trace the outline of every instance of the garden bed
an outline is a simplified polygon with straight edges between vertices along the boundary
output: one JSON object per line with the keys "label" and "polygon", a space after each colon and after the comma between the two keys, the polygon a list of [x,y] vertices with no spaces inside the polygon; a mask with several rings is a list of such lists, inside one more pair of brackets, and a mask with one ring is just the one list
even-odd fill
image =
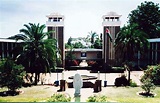
{"label": "garden bed", "polygon": [[4,92],[0,92],[0,96],[14,96],[24,93],[24,91],[2,91]]}

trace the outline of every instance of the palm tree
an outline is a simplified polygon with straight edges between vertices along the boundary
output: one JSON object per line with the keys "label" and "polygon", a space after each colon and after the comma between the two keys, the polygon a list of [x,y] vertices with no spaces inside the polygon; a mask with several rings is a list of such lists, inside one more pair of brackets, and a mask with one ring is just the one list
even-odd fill
{"label": "palm tree", "polygon": [[[22,52],[18,55],[16,59],[17,59],[17,63],[21,63],[25,68],[27,72],[34,73],[35,73],[35,84],[37,84],[39,80],[39,74],[43,72],[43,73],[50,72],[51,70],[51,68],[55,68],[57,61],[58,60],[60,60],[60,55],[58,53],[58,55],[56,54],[60,51],[59,50],[57,47],[57,43],[56,39],[48,39],[49,32],[43,32],[45,28],[45,25],[42,25],[29,23],[29,25],[24,24],[24,26],[27,28],[23,29],[20,29],[20,33],[21,32],[25,34],[19,34],[14,36],[15,39],[17,40],[21,40],[23,41],[23,45]],[[59,59],[57,59],[58,57]]]}
{"label": "palm tree", "polygon": [[147,40],[147,35],[143,32],[137,29],[137,25],[135,24],[131,24],[133,25],[128,25],[123,27],[117,35],[116,39],[115,40],[115,45],[116,51],[117,53],[115,54],[119,54],[120,57],[117,58],[122,58],[122,62],[126,62],[125,66],[125,68],[127,64],[127,68],[129,72],[128,79],[130,82],[130,74],[131,66],[129,62],[132,62],[136,53],[139,51],[142,54],[144,54],[144,52],[148,47],[149,44]]}
{"label": "palm tree", "polygon": [[96,36],[97,38],[98,36],[96,32],[91,32],[93,31],[89,32],[91,40],[92,46],[94,44],[95,40]]}

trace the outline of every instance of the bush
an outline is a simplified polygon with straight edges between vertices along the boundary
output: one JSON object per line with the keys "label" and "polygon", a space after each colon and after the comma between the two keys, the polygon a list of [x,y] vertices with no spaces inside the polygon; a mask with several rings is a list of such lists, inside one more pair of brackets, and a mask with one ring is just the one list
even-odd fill
{"label": "bush", "polygon": [[130,86],[133,87],[137,87],[137,85],[134,81],[130,80]]}
{"label": "bush", "polygon": [[88,97],[87,102],[106,102],[108,100],[106,99],[107,97],[103,95],[102,96],[98,95],[100,96],[95,95],[93,96]]}
{"label": "bush", "polygon": [[153,81],[151,82],[154,83],[156,85],[160,85],[160,65],[156,66],[148,66],[147,70],[144,71],[144,74],[143,79],[145,79],[149,78]]}
{"label": "bush", "polygon": [[127,86],[128,85],[128,81],[125,76],[126,75],[122,75],[121,77],[115,79],[115,86],[118,86],[116,87],[121,86]]}
{"label": "bush", "polygon": [[143,89],[143,91],[144,89],[146,94],[150,94],[151,90],[154,90],[155,89],[155,85],[153,84],[151,79],[150,78],[144,79],[142,77],[141,82],[143,83],[141,87]]}
{"label": "bush", "polygon": [[71,101],[71,97],[69,95],[67,98],[67,95],[63,94],[56,93],[52,95],[50,99],[47,100],[47,102],[70,102]]}
{"label": "bush", "polygon": [[88,61],[88,65],[91,66],[95,65],[96,63],[96,61]]}
{"label": "bush", "polygon": [[15,90],[19,88],[22,87],[23,81],[24,83],[23,77],[25,74],[24,69],[22,65],[18,65],[14,63],[15,62],[9,59],[5,60],[2,60],[0,63],[0,76],[1,74],[0,79],[0,86],[3,87],[7,87],[9,91],[17,91]]}

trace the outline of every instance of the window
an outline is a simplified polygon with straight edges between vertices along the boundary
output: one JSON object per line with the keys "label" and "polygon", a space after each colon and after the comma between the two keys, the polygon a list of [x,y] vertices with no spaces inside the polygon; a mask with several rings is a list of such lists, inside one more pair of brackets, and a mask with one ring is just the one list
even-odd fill
{"label": "window", "polygon": [[81,52],[81,57],[86,58],[87,55],[86,52]]}

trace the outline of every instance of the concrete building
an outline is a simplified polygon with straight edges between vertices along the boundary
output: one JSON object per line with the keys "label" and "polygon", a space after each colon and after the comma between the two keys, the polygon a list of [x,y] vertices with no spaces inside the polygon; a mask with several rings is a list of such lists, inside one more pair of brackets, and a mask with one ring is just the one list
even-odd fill
{"label": "concrete building", "polygon": [[[101,57],[102,50],[100,49],[87,48],[85,49],[73,49],[73,54],[76,58],[76,59],[81,61],[84,60],[101,60],[102,58],[101,59],[102,55]],[[67,49],[65,51],[66,53],[70,51],[71,50]]]}
{"label": "concrete building", "polygon": [[58,47],[59,47],[61,51],[62,61],[62,65],[60,66],[64,67],[65,52],[64,51],[64,15],[58,14],[59,13],[54,13],[46,16],[48,19],[48,21],[46,21],[47,30],[48,32],[53,31],[55,31],[50,34],[50,38],[54,38],[57,39],[58,43]]}
{"label": "concrete building", "polygon": [[148,39],[148,40],[150,43],[150,47],[148,53],[148,63],[146,64],[153,65],[160,64],[160,38],[156,38],[154,39]]}
{"label": "concrete building", "polygon": [[[103,57],[105,64],[107,61],[107,64],[112,65],[116,64],[115,63],[116,58],[115,55],[116,52],[114,47],[114,43],[113,43],[115,39],[116,35],[120,30],[121,21],[120,20],[121,15],[118,14],[114,12],[110,12],[108,13],[102,17],[103,19],[102,25],[103,27],[103,43],[102,50],[103,48],[102,53],[102,59]],[[113,41],[112,43],[109,37],[106,33],[107,28],[109,30],[111,37],[112,35],[112,41]]]}
{"label": "concrete building", "polygon": [[16,47],[22,42],[18,41],[9,39],[0,38],[0,59],[9,57],[13,57],[13,53],[15,48]]}
{"label": "concrete building", "polygon": [[[103,28],[103,44],[102,49],[89,49],[91,48],[83,49],[76,49],[74,50],[74,54],[76,57],[76,59],[81,61],[84,60],[99,60],[101,61],[102,60],[110,65],[115,66],[116,56],[115,57],[116,52],[114,46],[113,48],[113,43],[115,39],[116,35],[120,30],[121,21],[120,20],[121,15],[116,14],[118,13],[113,12],[109,12],[108,14],[102,16],[103,20],[102,24]],[[51,15],[47,15],[48,21],[46,21],[47,30],[50,31],[54,31],[54,32],[50,34],[50,38],[54,38],[57,39],[58,43],[58,45],[61,51],[62,59],[63,63],[62,63],[61,67],[65,67],[65,52],[67,52],[70,50],[65,50],[64,47],[64,16],[59,14],[49,14]],[[150,47],[148,51],[147,53],[146,51],[146,57],[141,57],[141,56],[138,52],[137,54],[137,58],[135,61],[137,66],[138,65],[144,64],[149,65],[155,65],[160,63],[160,38],[157,38],[153,39],[148,39],[148,40],[150,43]],[[9,57],[13,57],[13,52],[14,48],[20,44],[22,42],[9,39],[0,38],[0,59]],[[108,35],[106,35],[106,31],[107,27],[109,30],[113,40],[111,41]]]}

